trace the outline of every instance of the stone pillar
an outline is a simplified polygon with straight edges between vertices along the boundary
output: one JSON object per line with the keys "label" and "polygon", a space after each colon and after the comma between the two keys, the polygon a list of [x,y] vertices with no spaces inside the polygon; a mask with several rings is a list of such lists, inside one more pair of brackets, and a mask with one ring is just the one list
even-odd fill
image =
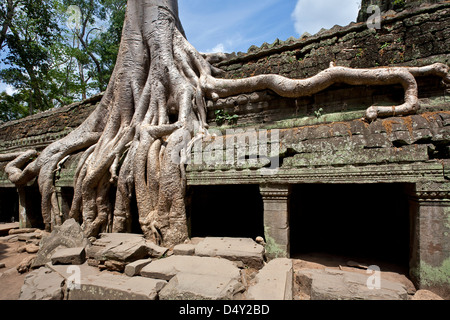
{"label": "stone pillar", "polygon": [[289,202],[291,191],[290,185],[281,185],[269,184],[267,185],[261,185],[260,190],[264,204],[264,222],[266,246],[266,253],[269,258],[290,257],[290,238],[289,215]]}
{"label": "stone pillar", "polygon": [[410,274],[413,281],[420,289],[430,289],[438,293],[446,294],[450,294],[450,183],[432,182],[421,182],[416,184],[410,193],[411,248],[410,257]]}
{"label": "stone pillar", "polygon": [[55,191],[56,199],[58,205],[59,211],[54,218],[55,225],[59,226],[63,224],[64,222],[70,218],[71,200],[73,198],[73,194],[71,194],[67,190],[68,188],[59,187],[55,187]]}
{"label": "stone pillar", "polygon": [[64,201],[61,187],[55,187],[55,193],[57,204],[58,204],[59,212],[56,212],[55,215],[52,220],[55,220],[51,222],[54,226],[58,226],[62,225],[63,221],[63,211]]}
{"label": "stone pillar", "polygon": [[19,197],[19,227],[22,228],[30,228],[31,226],[31,222],[28,216],[27,208],[26,195],[26,188],[24,187],[18,187],[17,190]]}

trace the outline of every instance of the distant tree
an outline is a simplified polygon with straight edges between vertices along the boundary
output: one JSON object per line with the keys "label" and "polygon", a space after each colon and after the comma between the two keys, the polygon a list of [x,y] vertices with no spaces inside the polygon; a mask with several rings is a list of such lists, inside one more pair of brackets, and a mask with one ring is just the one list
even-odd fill
{"label": "distant tree", "polygon": [[24,94],[17,93],[10,95],[5,92],[0,92],[0,123],[9,121],[26,116],[28,113],[28,107],[22,102],[28,99],[22,95]]}
{"label": "distant tree", "polygon": [[[126,0],[45,0],[41,1],[23,0],[7,0],[0,5],[0,48],[6,56],[3,62],[6,66],[0,73],[0,80],[14,87],[17,92],[14,97],[3,93],[1,97],[4,109],[7,101],[15,101],[4,121],[22,117],[40,111],[69,104],[76,100],[86,99],[88,96],[105,90],[115,65],[119,47],[126,7]],[[73,13],[69,8],[76,8],[79,12],[76,23],[73,23]],[[20,108],[16,108],[19,97],[26,100],[20,101]],[[22,108],[27,108],[28,112],[24,113]]]}
{"label": "distant tree", "polygon": [[102,65],[102,72],[101,77],[106,85],[109,81],[115,65],[119,50],[121,40],[123,25],[125,20],[125,16],[127,0],[100,0],[100,4],[102,5],[102,10],[99,18],[105,23],[105,27],[102,33],[97,38],[92,41],[92,45],[95,51],[99,55]]}
{"label": "distant tree", "polygon": [[79,83],[82,89],[83,100],[87,97],[88,91],[100,92],[105,90],[114,67],[119,47],[125,12],[126,5],[126,1],[122,0],[62,0],[59,5],[61,10],[64,14],[66,20],[78,15],[76,23],[65,24],[69,26],[65,31],[66,46],[68,46],[69,50],[77,65]]}
{"label": "distant tree", "polygon": [[0,15],[3,21],[0,37],[0,47],[7,52],[4,62],[8,67],[0,71],[0,79],[16,88],[28,99],[26,102],[30,115],[36,110],[45,110],[54,106],[54,100],[58,98],[58,87],[51,82],[53,60],[51,54],[51,49],[58,40],[60,32],[60,28],[55,20],[53,0],[43,0],[38,2],[31,0],[19,0],[13,1],[9,0],[1,6]]}

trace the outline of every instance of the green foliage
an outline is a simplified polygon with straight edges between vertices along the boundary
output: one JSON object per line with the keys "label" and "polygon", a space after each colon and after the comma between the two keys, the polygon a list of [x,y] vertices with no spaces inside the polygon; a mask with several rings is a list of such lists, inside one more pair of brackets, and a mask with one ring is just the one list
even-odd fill
{"label": "green foliage", "polygon": [[420,277],[422,284],[426,286],[446,286],[450,285],[450,258],[446,258],[448,259],[444,260],[441,266],[433,266],[421,260],[418,268],[412,270],[412,272],[416,277]]}
{"label": "green foliage", "polygon": [[380,46],[380,50],[383,50],[387,48],[391,45],[391,43],[385,42],[384,44]]}
{"label": "green foliage", "polygon": [[[39,1],[29,0],[5,0],[0,5],[0,50],[2,50],[3,65],[0,71],[0,80],[14,88],[16,93],[10,97],[5,92],[0,94],[0,120],[6,121],[18,118],[44,110],[65,105],[105,90],[115,65],[125,14],[126,0],[43,0]],[[69,6],[76,6],[80,9],[81,17],[73,30],[68,23],[72,13],[68,11]]]}
{"label": "green foliage", "polygon": [[235,114],[236,115],[231,115],[223,110],[216,110],[215,113],[215,117],[216,115],[215,121],[218,126],[222,126],[223,124],[227,123],[230,125],[232,125],[237,124],[237,123],[239,116]]}
{"label": "green foliage", "polygon": [[322,115],[324,111],[324,110],[325,109],[321,108],[319,109],[315,111],[314,110],[314,115],[315,113],[316,118],[320,118]]}
{"label": "green foliage", "polygon": [[392,3],[395,9],[403,8],[404,7],[406,3],[405,0],[393,0],[393,2]]}
{"label": "green foliage", "polygon": [[9,121],[23,117],[28,114],[28,107],[23,103],[28,99],[22,94],[17,94],[9,95],[5,92],[0,92],[0,123]]}
{"label": "green foliage", "polygon": [[51,84],[53,61],[50,48],[59,40],[60,28],[55,20],[55,14],[52,0],[35,1],[29,0],[14,2],[8,0],[8,7],[2,7],[2,13],[8,16],[2,29],[4,36],[2,46],[6,53],[6,57],[3,62],[8,67],[0,70],[0,80],[16,88],[21,94],[27,98],[26,103],[31,114],[35,110],[45,110],[53,107],[53,100],[57,94]]}

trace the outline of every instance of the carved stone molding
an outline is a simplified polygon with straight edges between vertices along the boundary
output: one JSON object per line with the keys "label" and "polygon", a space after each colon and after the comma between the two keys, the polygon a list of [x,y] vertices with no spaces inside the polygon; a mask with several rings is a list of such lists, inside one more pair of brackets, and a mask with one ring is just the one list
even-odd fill
{"label": "carved stone molding", "polygon": [[434,182],[418,182],[415,186],[414,190],[410,193],[413,200],[417,201],[426,202],[450,202],[450,183]]}
{"label": "carved stone molding", "polygon": [[450,202],[450,191],[416,191],[416,192],[413,198],[418,201],[433,202]]}
{"label": "carved stone molding", "polygon": [[291,193],[291,190],[290,185],[280,185],[271,184],[267,185],[261,185],[260,190],[263,200],[288,200],[289,197]]}

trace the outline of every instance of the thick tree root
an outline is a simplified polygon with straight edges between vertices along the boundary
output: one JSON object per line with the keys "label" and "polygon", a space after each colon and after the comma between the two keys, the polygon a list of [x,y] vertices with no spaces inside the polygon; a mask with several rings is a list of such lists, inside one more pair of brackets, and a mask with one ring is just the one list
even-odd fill
{"label": "thick tree root", "polygon": [[[69,215],[78,220],[87,236],[96,236],[100,232],[131,232],[131,225],[133,201],[137,201],[138,217],[141,228],[146,237],[162,245],[170,246],[183,242],[188,236],[185,209],[185,159],[195,139],[207,134],[206,109],[206,99],[216,99],[260,90],[269,89],[284,97],[298,98],[319,92],[336,83],[344,83],[352,85],[402,85],[405,91],[404,103],[399,106],[385,107],[373,106],[366,111],[367,120],[372,121],[379,117],[411,114],[419,109],[415,76],[435,75],[450,83],[449,68],[442,63],[420,68],[397,68],[355,69],[333,66],[309,79],[294,80],[275,75],[266,75],[236,80],[219,79],[214,77],[218,72],[207,60],[190,45],[184,36],[177,14],[174,0],[143,0],[145,5],[137,1],[129,1],[120,50],[115,69],[107,90],[99,106],[81,126],[64,138],[50,145],[35,159],[38,154],[34,150],[12,155],[1,155],[0,159],[12,160],[6,168],[10,180],[18,185],[23,185],[38,175],[38,180],[42,197],[42,214],[47,225],[52,222],[51,217],[59,214],[55,199],[53,180],[54,172],[61,160],[73,153],[83,151],[74,179],[74,197]],[[110,192],[115,190],[115,202],[113,206],[110,200]],[[175,124],[169,122],[170,115],[178,117]],[[194,123],[201,124],[195,129]]]}

